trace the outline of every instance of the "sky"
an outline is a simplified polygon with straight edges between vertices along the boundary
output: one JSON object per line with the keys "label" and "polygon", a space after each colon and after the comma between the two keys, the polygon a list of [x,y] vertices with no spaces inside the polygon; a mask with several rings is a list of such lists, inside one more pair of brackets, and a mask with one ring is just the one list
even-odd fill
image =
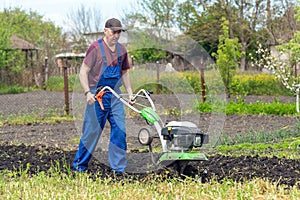
{"label": "sky", "polygon": [[136,0],[0,0],[0,12],[5,8],[15,8],[17,7],[27,11],[31,10],[36,12],[40,15],[44,16],[45,20],[53,21],[57,25],[62,27],[66,24],[63,23],[66,22],[67,16],[69,14],[74,10],[76,10],[81,4],[88,6],[86,7],[94,6],[100,10],[102,14],[102,19],[104,19],[104,22],[99,23],[100,26],[103,27],[106,20],[107,19],[114,17],[121,19],[124,12],[123,9],[128,10],[133,9],[136,4]]}

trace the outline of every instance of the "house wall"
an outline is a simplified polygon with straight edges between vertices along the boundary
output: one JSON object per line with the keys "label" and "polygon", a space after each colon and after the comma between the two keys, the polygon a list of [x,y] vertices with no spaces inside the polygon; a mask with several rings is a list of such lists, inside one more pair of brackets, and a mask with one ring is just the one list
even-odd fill
{"label": "house wall", "polygon": [[300,63],[295,63],[297,64],[290,63],[290,55],[291,57],[290,53],[285,53],[281,54],[276,48],[276,46],[272,46],[270,47],[271,53],[271,55],[276,58],[278,58],[278,59],[287,63],[289,63],[290,66],[294,68],[294,73],[297,75],[300,69]]}

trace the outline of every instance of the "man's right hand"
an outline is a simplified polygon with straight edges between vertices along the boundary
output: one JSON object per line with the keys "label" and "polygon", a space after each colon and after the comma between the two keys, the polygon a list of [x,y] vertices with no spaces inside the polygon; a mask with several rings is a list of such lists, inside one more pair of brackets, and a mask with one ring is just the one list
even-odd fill
{"label": "man's right hand", "polygon": [[90,92],[88,92],[86,96],[87,103],[90,105],[94,104],[96,100],[94,97],[94,96],[95,95]]}

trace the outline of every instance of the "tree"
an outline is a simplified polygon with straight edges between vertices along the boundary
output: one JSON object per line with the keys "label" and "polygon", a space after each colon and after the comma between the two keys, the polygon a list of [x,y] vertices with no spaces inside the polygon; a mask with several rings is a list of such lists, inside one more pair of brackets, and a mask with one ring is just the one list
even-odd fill
{"label": "tree", "polygon": [[71,41],[75,42],[79,47],[80,48],[85,49],[87,44],[87,42],[83,37],[84,34],[89,33],[97,33],[103,30],[103,27],[99,24],[102,20],[102,15],[100,9],[95,6],[89,7],[86,6],[86,4],[81,4],[79,8],[76,9],[78,10],[72,10],[67,16],[68,21],[67,22],[71,28],[70,34],[71,36]]}
{"label": "tree", "polygon": [[239,65],[239,60],[241,56],[240,49],[240,45],[237,38],[229,38],[229,22],[223,18],[222,21],[223,21],[222,25],[223,29],[223,35],[220,35],[219,39],[219,43],[217,53],[213,53],[213,55],[216,59],[216,64],[220,72],[223,81],[225,86],[226,93],[228,98],[231,96],[230,85],[237,69]]}
{"label": "tree", "polygon": [[[252,39],[258,37],[256,30],[261,23],[261,19],[259,13],[262,13],[264,10],[264,6],[263,4],[264,0],[238,0],[236,1],[231,1],[231,6],[232,4],[233,9],[229,10],[233,13],[227,14],[227,18],[230,22],[230,25],[232,29],[232,36],[238,37],[241,45],[240,51],[244,53],[241,56],[240,64],[240,68],[242,71],[246,70],[246,51],[251,44],[256,41]],[[230,5],[227,5],[226,8],[231,7]],[[226,12],[229,13],[231,12]]]}
{"label": "tree", "polygon": [[6,51],[9,47],[10,41],[10,37],[13,33],[14,31],[11,29],[13,28],[9,20],[6,20],[6,13],[5,15],[6,10],[3,11],[5,12],[0,13],[0,21],[1,19],[0,28],[0,65],[0,69],[5,67],[8,66],[8,60],[10,60],[10,57],[8,56]]}
{"label": "tree", "polygon": [[[256,53],[259,55],[259,59],[254,59],[254,64],[267,69],[274,73],[276,78],[280,80],[286,88],[290,90],[292,93],[296,95],[296,109],[299,113],[299,104],[300,82],[300,76],[297,70],[297,66],[300,62],[300,31],[296,31],[291,40],[285,44],[279,45],[276,48],[279,53],[276,56],[272,54],[270,49],[264,48],[260,43],[258,49]],[[295,8],[296,12],[295,17],[296,21],[300,22],[300,8],[299,4]],[[288,55],[289,60],[282,59]],[[298,4],[300,1],[298,0]]]}
{"label": "tree", "polygon": [[171,32],[174,32],[176,19],[177,14],[176,11],[178,0],[142,0],[138,1],[136,10],[126,15],[126,21],[127,21],[126,25],[129,25],[129,27],[135,27],[137,26],[145,30],[149,29],[152,32],[149,34],[154,34],[158,37],[168,40],[173,36],[168,33],[171,28]]}
{"label": "tree", "polygon": [[221,34],[222,30],[221,26],[220,19],[224,16],[222,12],[219,12],[220,5],[214,1],[205,1],[193,0],[191,1],[185,1],[179,4],[178,7],[177,25],[180,29],[182,31],[187,35],[193,39],[201,44],[206,51],[210,54],[218,49],[217,48],[219,35]]}
{"label": "tree", "polygon": [[241,43],[241,47],[240,51],[246,53],[241,56],[240,65],[240,70],[246,70],[250,59],[247,55],[250,51],[252,53],[257,41],[269,42],[269,44],[274,44],[274,41],[279,41],[284,38],[288,38],[294,24],[291,18],[292,11],[291,7],[293,4],[294,0],[287,1],[253,0],[215,0],[211,1],[205,0],[192,0],[188,1],[181,1],[178,8],[178,14],[177,19],[178,27],[196,41],[198,41],[209,53],[216,52],[217,48],[219,35],[222,34],[221,18],[224,17],[229,21],[229,38],[237,37]]}
{"label": "tree", "polygon": [[174,33],[176,17],[176,9],[178,2],[177,0],[142,0],[137,2],[137,6],[135,10],[130,13],[125,14],[126,19],[123,19],[125,26],[131,30],[130,35],[135,38],[131,43],[129,47],[130,52],[134,57],[137,62],[142,62],[157,61],[160,59],[166,58],[166,51],[163,49],[165,44],[174,37]]}
{"label": "tree", "polygon": [[275,1],[267,0],[268,4],[267,5],[267,19],[266,24],[263,24],[263,28],[265,29],[268,34],[269,38],[268,39],[268,43],[272,45],[278,45],[289,41],[297,30],[297,25],[296,21],[294,17],[295,13],[294,8],[295,2],[294,0],[286,1]]}
{"label": "tree", "polygon": [[[15,77],[19,78],[17,74],[22,75],[25,69],[24,53],[12,48],[10,44],[11,43],[10,38],[12,35],[16,35],[21,38],[38,47],[39,47],[39,56],[37,61],[34,61],[34,65],[31,73],[36,73],[40,72],[45,56],[52,58],[55,53],[57,46],[62,43],[62,37],[61,28],[55,26],[53,22],[49,21],[43,21],[43,18],[44,17],[33,11],[27,12],[19,8],[10,8],[8,9],[4,9],[3,12],[0,12],[0,21],[1,19],[0,28],[0,49],[0,61],[2,61],[1,66],[7,68],[8,78],[14,80],[14,76]],[[49,65],[50,69],[53,68],[53,65]],[[10,74],[14,74],[10,78]]]}

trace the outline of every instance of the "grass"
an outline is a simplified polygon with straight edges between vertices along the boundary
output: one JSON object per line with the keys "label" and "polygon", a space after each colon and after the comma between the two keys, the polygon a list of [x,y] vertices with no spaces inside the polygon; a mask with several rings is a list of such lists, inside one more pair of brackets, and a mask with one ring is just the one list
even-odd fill
{"label": "grass", "polygon": [[141,182],[125,179],[121,181],[115,181],[111,178],[105,179],[91,179],[87,173],[79,173],[74,176],[55,172],[48,176],[43,172],[30,177],[25,174],[18,175],[11,173],[7,173],[0,172],[0,199],[122,199],[124,200],[129,199],[133,200],[138,199],[224,199],[294,199],[300,195],[300,190],[295,187],[287,189],[283,186],[270,183],[268,180],[259,179],[243,182],[235,182],[231,180],[224,180],[220,183],[216,181],[212,181],[204,184],[194,179],[170,179],[158,181],[159,177]]}

